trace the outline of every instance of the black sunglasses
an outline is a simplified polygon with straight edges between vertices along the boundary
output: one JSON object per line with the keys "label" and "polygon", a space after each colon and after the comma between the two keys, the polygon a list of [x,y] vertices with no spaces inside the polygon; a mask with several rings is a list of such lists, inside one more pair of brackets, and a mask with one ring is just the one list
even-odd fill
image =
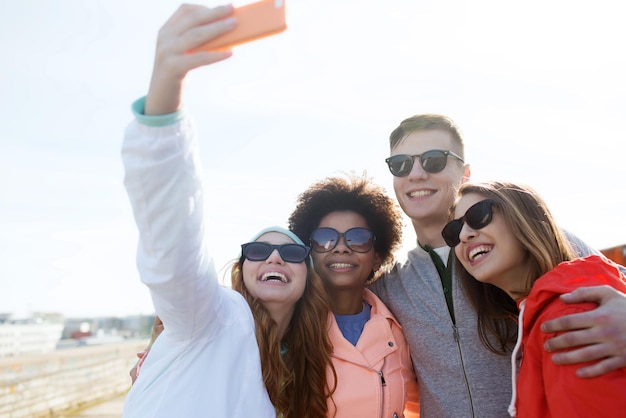
{"label": "black sunglasses", "polygon": [[306,260],[310,252],[310,248],[307,246],[293,243],[277,245],[270,244],[263,242],[249,242],[241,245],[243,257],[251,261],[263,261],[267,260],[274,250],[278,250],[280,256],[284,262],[295,263],[300,263]]}
{"label": "black sunglasses", "polygon": [[463,216],[457,219],[453,220],[446,224],[442,231],[442,235],[446,243],[450,247],[456,247],[460,242],[460,235],[464,222],[473,229],[476,230],[482,229],[492,221],[494,200],[490,199],[486,199],[473,205],[467,210]]}
{"label": "black sunglasses", "polygon": [[352,228],[343,233],[339,233],[336,229],[325,227],[315,229],[311,234],[310,243],[312,248],[315,252],[322,253],[328,252],[334,249],[338,244],[340,237],[344,237],[345,243],[348,248],[355,252],[362,253],[368,252],[372,248],[375,238],[373,232],[367,228],[359,227]]}
{"label": "black sunglasses", "polygon": [[430,150],[420,154],[413,155],[405,154],[398,154],[385,159],[391,173],[397,177],[403,177],[409,175],[414,165],[414,159],[419,157],[419,160],[422,167],[427,173],[439,173],[446,167],[448,156],[454,157],[463,162],[463,158],[451,151],[445,150]]}

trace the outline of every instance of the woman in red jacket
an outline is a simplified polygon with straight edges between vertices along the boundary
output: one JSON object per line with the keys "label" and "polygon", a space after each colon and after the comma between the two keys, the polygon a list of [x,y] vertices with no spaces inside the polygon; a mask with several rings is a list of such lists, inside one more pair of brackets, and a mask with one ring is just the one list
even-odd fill
{"label": "woman in red jacket", "polygon": [[512,354],[513,380],[513,397],[509,410],[511,416],[526,417],[620,417],[626,409],[624,390],[626,386],[626,369],[620,369],[595,378],[583,379],[576,376],[577,365],[555,365],[543,347],[547,339],[553,336],[541,332],[540,324],[549,319],[593,309],[594,303],[565,305],[558,296],[582,286],[607,285],[626,292],[626,279],[616,264],[599,255],[577,258],[559,229],[541,197],[529,187],[511,183],[489,182],[475,184],[468,183],[461,186],[453,212],[454,218],[442,231],[448,245],[454,247],[458,265],[462,270],[463,283],[478,313],[481,339],[488,348],[496,352],[504,352],[517,337],[508,333],[503,323],[519,313],[517,342]]}

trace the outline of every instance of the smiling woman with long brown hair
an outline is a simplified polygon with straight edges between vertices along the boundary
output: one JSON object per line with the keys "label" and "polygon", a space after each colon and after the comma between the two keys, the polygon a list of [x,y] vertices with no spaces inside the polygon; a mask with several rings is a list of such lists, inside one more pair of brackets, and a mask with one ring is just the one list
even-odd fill
{"label": "smiling woman with long brown hair", "polygon": [[[568,314],[589,311],[596,306],[592,303],[565,304],[558,296],[583,286],[607,285],[626,293],[626,277],[620,271],[620,266],[600,255],[577,258],[566,237],[560,230],[543,199],[531,188],[525,185],[505,182],[486,182],[482,183],[465,183],[460,187],[451,220],[444,228],[442,234],[447,244],[454,249],[464,286],[478,314],[478,326],[483,343],[492,351],[503,351],[517,339],[512,355],[513,393],[509,411],[512,416],[527,417],[619,417],[626,408],[626,398],[622,395],[626,382],[626,370],[622,368],[592,379],[580,379],[576,374],[577,365],[555,365],[544,348],[546,341],[552,336],[541,331],[541,323]],[[504,323],[518,315],[518,336],[511,334]],[[518,355],[522,355],[518,374]]]}

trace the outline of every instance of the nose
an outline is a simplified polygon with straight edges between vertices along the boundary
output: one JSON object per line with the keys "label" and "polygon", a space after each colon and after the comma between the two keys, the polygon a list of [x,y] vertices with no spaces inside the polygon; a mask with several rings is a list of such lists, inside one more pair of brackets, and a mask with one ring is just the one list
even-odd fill
{"label": "nose", "polygon": [[278,251],[278,249],[274,249],[270,255],[266,260],[266,263],[283,264],[284,264],[284,261],[280,255]]}
{"label": "nose", "polygon": [[428,174],[423,168],[421,164],[420,159],[417,155],[411,158],[413,158],[413,165],[410,172],[409,171],[408,177],[413,178],[424,178],[428,176]]}
{"label": "nose", "polygon": [[475,238],[478,233],[466,223],[464,223],[459,234],[459,238],[461,242],[467,242]]}
{"label": "nose", "polygon": [[338,239],[338,240],[337,244],[333,250],[334,253],[347,253],[351,251],[351,250],[347,245],[345,237],[342,233]]}

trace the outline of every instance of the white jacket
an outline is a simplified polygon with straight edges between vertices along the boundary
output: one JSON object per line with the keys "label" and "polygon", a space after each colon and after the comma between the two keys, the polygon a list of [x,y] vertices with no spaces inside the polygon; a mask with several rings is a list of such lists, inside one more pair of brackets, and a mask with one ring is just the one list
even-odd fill
{"label": "white jacket", "polygon": [[136,381],[126,399],[123,416],[128,418],[173,417],[277,417],[262,380],[260,360],[252,315],[243,297],[235,291],[219,286],[213,262],[207,253],[204,239],[203,196],[198,151],[193,129],[187,119],[165,127],[150,127],[134,121],[126,130],[122,153],[125,170],[125,184],[132,206],[139,233],[137,264],[141,281],[149,287],[156,312],[164,322],[165,329],[152,348]]}

